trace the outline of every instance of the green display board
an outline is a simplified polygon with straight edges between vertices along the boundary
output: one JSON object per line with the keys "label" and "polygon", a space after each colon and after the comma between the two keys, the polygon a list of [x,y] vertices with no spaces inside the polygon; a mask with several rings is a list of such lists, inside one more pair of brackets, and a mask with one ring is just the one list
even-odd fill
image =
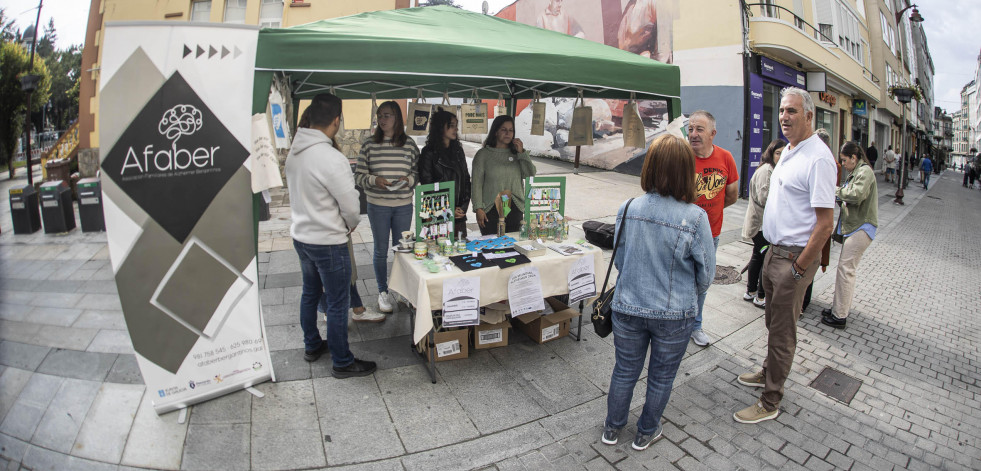
{"label": "green display board", "polygon": [[417,185],[414,190],[414,209],[415,233],[417,241],[435,240],[444,237],[454,242],[455,236],[454,232],[455,184],[452,180],[425,185]]}
{"label": "green display board", "polygon": [[528,177],[525,181],[525,189],[526,193],[524,219],[525,228],[528,238],[535,239],[556,236],[554,231],[561,229],[566,232],[565,212],[566,192],[566,177]]}

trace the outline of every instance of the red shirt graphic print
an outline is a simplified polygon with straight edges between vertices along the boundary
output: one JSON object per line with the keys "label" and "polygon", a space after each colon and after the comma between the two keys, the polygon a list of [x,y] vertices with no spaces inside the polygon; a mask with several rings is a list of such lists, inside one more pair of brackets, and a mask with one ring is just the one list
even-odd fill
{"label": "red shirt graphic print", "polygon": [[721,228],[723,221],[723,211],[725,204],[725,187],[729,184],[738,181],[738,171],[731,153],[718,146],[714,146],[713,152],[706,158],[695,157],[696,169],[696,204],[706,212],[710,223],[713,237],[718,237],[721,232]]}

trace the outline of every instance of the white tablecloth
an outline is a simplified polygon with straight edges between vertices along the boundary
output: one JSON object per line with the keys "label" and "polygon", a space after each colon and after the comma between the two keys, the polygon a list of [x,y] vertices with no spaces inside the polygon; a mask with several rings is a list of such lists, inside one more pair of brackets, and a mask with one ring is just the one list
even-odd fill
{"label": "white tablecloth", "polygon": [[582,255],[564,256],[548,249],[544,255],[530,258],[531,264],[524,264],[502,269],[495,267],[483,268],[465,272],[454,266],[451,272],[442,269],[436,273],[431,273],[411,254],[396,253],[391,275],[388,284],[390,290],[406,298],[416,309],[413,338],[414,343],[418,344],[433,328],[432,310],[442,309],[443,280],[453,277],[480,277],[480,305],[485,306],[508,298],[507,286],[510,275],[520,267],[537,266],[541,277],[542,291],[545,297],[568,293],[568,274],[573,263],[582,257],[589,256],[594,257],[594,274],[597,292],[601,289],[607,266],[603,263],[603,252],[594,246],[589,246]]}

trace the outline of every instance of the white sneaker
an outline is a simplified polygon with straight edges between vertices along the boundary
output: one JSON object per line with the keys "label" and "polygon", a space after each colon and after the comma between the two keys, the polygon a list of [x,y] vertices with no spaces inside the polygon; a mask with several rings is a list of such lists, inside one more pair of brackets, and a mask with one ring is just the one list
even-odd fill
{"label": "white sneaker", "polygon": [[377,323],[382,322],[386,320],[386,316],[380,313],[367,310],[361,313],[355,313],[352,309],[351,317],[354,322],[358,322]]}
{"label": "white sneaker", "polygon": [[765,299],[763,298],[754,298],[753,303],[756,307],[761,308],[765,308]]}
{"label": "white sneaker", "polygon": [[711,343],[711,338],[701,329],[697,329],[692,332],[691,337],[696,345],[704,347]]}
{"label": "white sneaker", "polygon": [[752,301],[756,296],[756,292],[746,292],[743,297],[743,300],[748,301]]}
{"label": "white sneaker", "polygon": [[390,294],[387,291],[379,293],[378,298],[378,304],[379,310],[383,313],[391,313],[393,310],[393,304],[392,299]]}

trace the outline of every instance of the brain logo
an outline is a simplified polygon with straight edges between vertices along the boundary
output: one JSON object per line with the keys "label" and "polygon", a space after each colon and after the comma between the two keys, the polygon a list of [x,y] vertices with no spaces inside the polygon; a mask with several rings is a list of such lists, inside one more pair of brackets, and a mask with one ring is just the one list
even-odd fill
{"label": "brain logo", "polygon": [[158,128],[158,132],[174,142],[181,137],[190,135],[201,129],[203,123],[203,119],[201,111],[191,105],[177,105],[163,113]]}

